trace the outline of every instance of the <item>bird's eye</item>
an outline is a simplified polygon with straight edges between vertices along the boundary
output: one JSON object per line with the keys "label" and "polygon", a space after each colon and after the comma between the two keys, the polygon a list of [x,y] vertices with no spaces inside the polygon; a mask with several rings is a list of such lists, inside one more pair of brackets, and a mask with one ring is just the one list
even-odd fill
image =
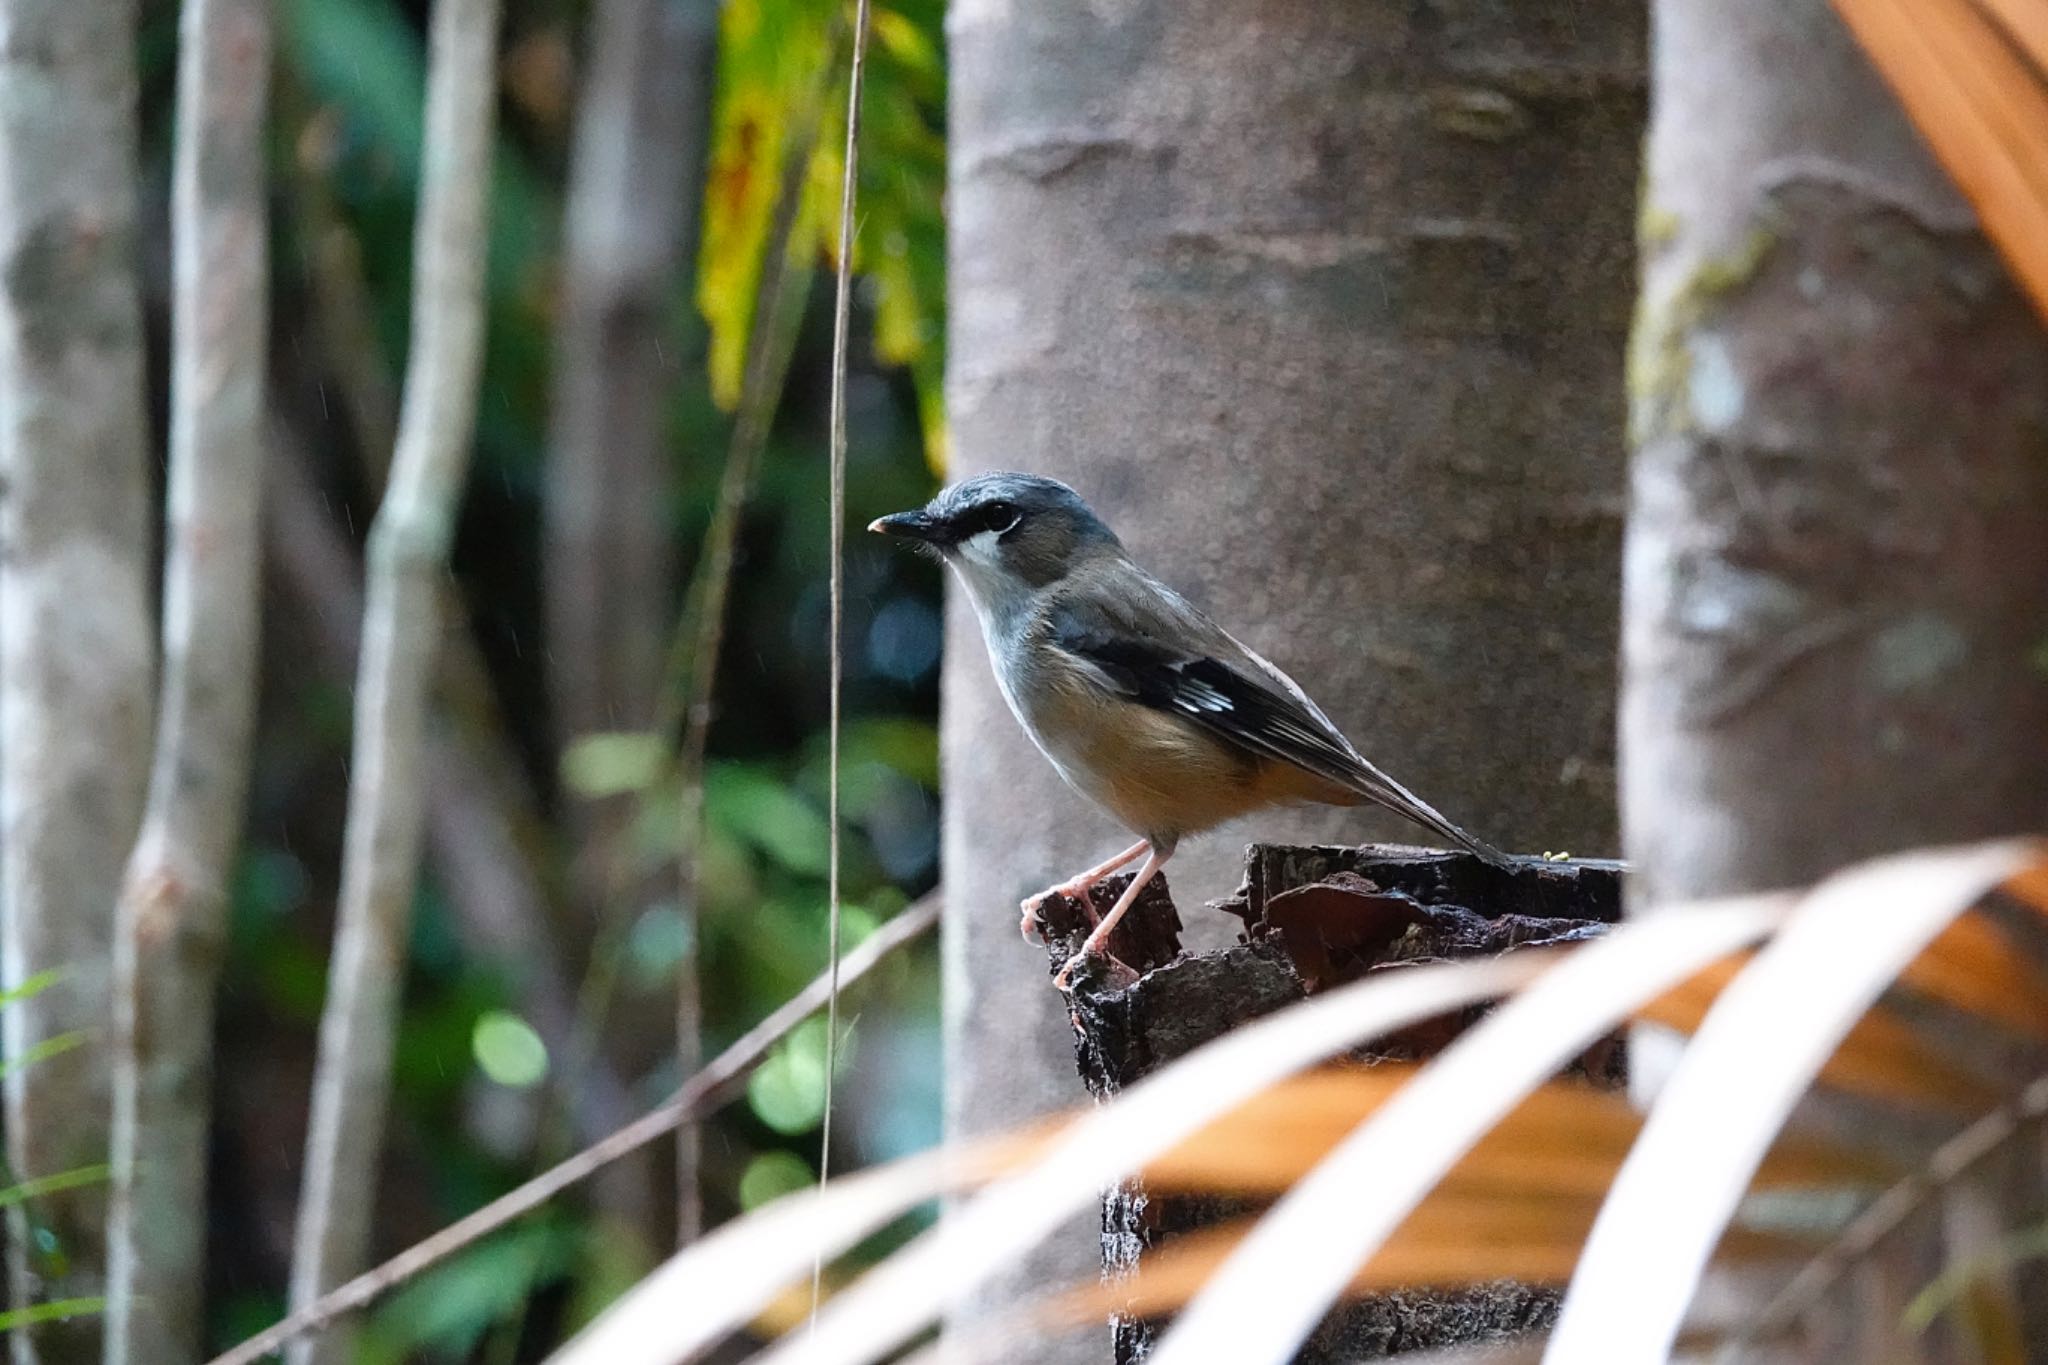
{"label": "bird's eye", "polygon": [[1016,526],[1021,518],[1021,514],[1014,504],[1004,501],[997,501],[986,505],[982,511],[981,518],[984,528],[994,532],[1000,536]]}

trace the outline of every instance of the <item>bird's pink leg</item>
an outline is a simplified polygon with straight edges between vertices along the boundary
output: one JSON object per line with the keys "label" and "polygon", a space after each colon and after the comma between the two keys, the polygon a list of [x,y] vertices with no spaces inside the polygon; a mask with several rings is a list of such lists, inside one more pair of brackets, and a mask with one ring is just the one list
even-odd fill
{"label": "bird's pink leg", "polygon": [[1034,912],[1037,905],[1046,898],[1057,895],[1078,901],[1091,920],[1096,917],[1089,895],[1095,885],[1140,856],[1150,847],[1147,841],[1142,840],[1100,864],[1072,878],[1026,898],[1021,903],[1020,933],[1027,942],[1032,939],[1036,916]]}
{"label": "bird's pink leg", "polygon": [[1092,954],[1104,951],[1103,946],[1109,934],[1171,855],[1152,849],[1132,881],[1108,913],[1102,918],[1078,952],[1061,969],[1053,981],[1056,989],[1065,990],[1071,975],[1084,959]]}

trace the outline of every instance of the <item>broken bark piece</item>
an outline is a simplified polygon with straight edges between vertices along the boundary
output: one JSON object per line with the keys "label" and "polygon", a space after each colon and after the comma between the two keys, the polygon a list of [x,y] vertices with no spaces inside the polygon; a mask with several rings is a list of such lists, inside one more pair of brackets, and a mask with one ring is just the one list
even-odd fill
{"label": "broken bark piece", "polygon": [[[1255,845],[1248,850],[1244,885],[1215,907],[1246,924],[1239,943],[1214,953],[1181,953],[1180,918],[1163,883],[1147,888],[1111,937],[1112,952],[1137,975],[1091,965],[1077,970],[1069,1000],[1079,1071],[1092,1096],[1108,1096],[1231,1029],[1324,990],[1421,962],[1474,957],[1597,936],[1620,918],[1620,864],[1522,857],[1499,869],[1469,855],[1381,845],[1346,848]],[[1401,1291],[1354,1300],[1332,1311],[1296,1359],[1309,1364],[1385,1357],[1412,1349],[1494,1340],[1539,1329],[1555,1315],[1556,1293],[1548,1288],[1504,1282],[1441,1292]],[[1110,1275],[1131,1271],[1149,1251],[1183,1232],[1214,1225],[1252,1210],[1242,1199],[1155,1197],[1133,1182],[1106,1195],[1102,1213],[1102,1264]],[[1487,1011],[1483,1006],[1422,1023],[1356,1051],[1359,1060],[1420,1059],[1438,1052]],[[1050,897],[1037,908],[1052,972],[1077,950],[1092,924],[1077,902]],[[1617,1036],[1590,1047],[1569,1070],[1615,1088],[1625,1081],[1625,1052]],[[1143,1362],[1162,1322],[1116,1319],[1112,1325],[1117,1365]],[[1120,876],[1095,889],[1094,907],[1105,912],[1129,880]]]}

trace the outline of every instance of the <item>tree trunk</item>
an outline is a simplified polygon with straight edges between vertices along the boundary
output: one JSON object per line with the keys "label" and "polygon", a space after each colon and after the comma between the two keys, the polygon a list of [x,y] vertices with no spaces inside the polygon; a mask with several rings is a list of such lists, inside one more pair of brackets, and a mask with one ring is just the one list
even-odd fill
{"label": "tree trunk", "polygon": [[198,1359],[202,1330],[204,1261],[216,987],[227,940],[227,895],[242,831],[256,701],[269,274],[265,137],[272,43],[268,0],[188,0],[181,22],[173,202],[174,312],[160,707],[148,809],[123,885],[114,955],[115,1054],[106,1365],[170,1365]]}
{"label": "tree trunk", "polygon": [[[124,856],[138,832],[148,763],[154,629],[148,595],[151,546],[141,313],[136,265],[134,6],[53,0],[0,0],[0,349],[0,863],[0,989],[13,989],[42,971],[62,971],[63,981],[35,998],[0,1007],[0,1051],[15,1066],[4,1082],[8,1179],[41,1178],[108,1160],[110,1039],[105,1035],[113,922]],[[99,1294],[104,1276],[104,1190],[91,1185],[8,1210],[7,1262],[16,1304]],[[89,1315],[11,1334],[17,1364],[98,1361],[99,1324]],[[62,1055],[28,1063],[33,1049],[79,1031],[83,1042]]]}
{"label": "tree trunk", "polygon": [[[428,694],[442,627],[440,586],[471,451],[485,320],[483,282],[495,111],[499,0],[437,0],[432,16],[420,203],[415,233],[412,329],[399,432],[388,484],[371,533],[337,930],[322,1018],[290,1289],[293,1306],[304,1306],[361,1269],[370,1245],[376,1185],[425,813]],[[345,1327],[292,1344],[291,1365],[330,1365],[348,1358],[353,1331]]]}
{"label": "tree trunk", "polygon": [[[1655,102],[1642,213],[1643,295],[1630,357],[1633,486],[1625,573],[1622,807],[1636,913],[1682,898],[1806,884],[1847,863],[1898,849],[2028,831],[2048,825],[2048,339],[1976,227],[1974,217],[1824,0],[1657,0]],[[1941,1218],[1915,1218],[1883,1251],[1855,1281],[1832,1324],[1782,1359],[1866,1359],[1932,1268],[1972,1254]],[[1916,1154],[1954,1126],[1825,1095],[1808,1101],[1797,1121]],[[1924,1003],[1899,1015],[1971,1070],[2017,1084],[2020,1053]],[[1637,1089],[1652,1091],[1669,1068],[1669,1048],[1645,1029],[1633,1049]],[[1931,1361],[1980,1358],[1943,1334],[1947,1321],[1914,1349]],[[2025,1223],[2039,1175],[2006,1188],[2005,1215]],[[2037,1280],[2026,1311],[2044,1311]]]}
{"label": "tree trunk", "polygon": [[[1298,678],[1368,755],[1475,832],[1504,845],[1598,853],[1610,848],[1615,595],[1623,483],[1621,366],[1633,279],[1630,213],[1642,123],[1643,9],[1620,0],[1573,6],[1145,0],[1113,7],[1061,0],[1026,6],[960,0],[952,11],[950,420],[959,475],[1005,465],[1069,478],[1123,534],[1132,551]],[[1102,856],[1127,838],[1060,783],[1002,710],[963,602],[954,601],[945,689],[948,1125],[958,1135],[1018,1121],[1072,1092],[1065,1012],[1011,929],[1015,899]],[[1394,821],[1335,811],[1258,822],[1261,839],[1353,843],[1370,832],[1417,838]],[[1186,904],[1222,892],[1240,840],[1220,835],[1173,865]],[[1094,1230],[1078,1227],[1057,1246],[1057,1272],[1092,1274]]]}
{"label": "tree trunk", "polygon": [[546,505],[549,657],[558,728],[564,737],[650,724],[673,620],[674,545],[670,501],[674,461],[666,437],[669,398],[683,367],[676,322],[681,265],[694,258],[716,51],[717,6],[701,0],[600,0],[594,7],[576,128],[565,228],[563,318],[556,360]]}
{"label": "tree trunk", "polygon": [[[1072,1019],[1076,1062],[1090,1094],[1105,1100],[1224,1034],[1317,993],[1405,966],[1586,941],[1620,918],[1620,867],[1617,863],[1521,858],[1511,870],[1495,869],[1466,853],[1436,854],[1382,846],[1305,848],[1253,845],[1238,894],[1214,906],[1242,920],[1244,940],[1220,951],[1181,953],[1180,918],[1166,889],[1155,881],[1110,937],[1112,955],[1147,974],[1142,987],[1090,972],[1074,993]],[[1407,1289],[1352,1298],[1331,1309],[1296,1356],[1296,1365],[1375,1359],[1417,1350],[1492,1341],[1545,1330],[1556,1317],[1557,1290],[1502,1280],[1430,1291]],[[1116,1278],[1141,1269],[1150,1256],[1186,1234],[1240,1220],[1262,1205],[1242,1197],[1165,1193],[1134,1179],[1104,1195],[1100,1244],[1104,1272]],[[1473,1007],[1373,1040],[1353,1058],[1416,1061],[1436,1056],[1487,1011]],[[1074,901],[1057,898],[1043,907],[1048,971],[1057,971],[1094,927]],[[1575,1059],[1571,1071],[1601,1088],[1617,1089],[1625,1080],[1625,1058],[1618,1037],[1603,1038]],[[1149,1359],[1165,1321],[1121,1316],[1112,1320],[1115,1365],[1135,1365]],[[1105,885],[1094,896],[1096,912],[1108,910],[1118,886]]]}
{"label": "tree trunk", "polygon": [[1824,0],[1658,0],[1656,98],[1643,212],[1644,298],[1632,346],[1633,499],[1627,551],[1623,806],[1638,904],[1805,883],[1851,861],[1904,847],[2043,829],[2048,815],[2048,338],[1974,226],[1974,218]]}

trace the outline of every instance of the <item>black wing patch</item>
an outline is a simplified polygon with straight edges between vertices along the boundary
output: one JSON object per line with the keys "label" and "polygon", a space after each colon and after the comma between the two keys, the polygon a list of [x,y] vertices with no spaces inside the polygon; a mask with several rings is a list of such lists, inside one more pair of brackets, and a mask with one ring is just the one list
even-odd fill
{"label": "black wing patch", "polygon": [[1141,705],[1181,714],[1208,730],[1256,754],[1289,762],[1349,786],[1363,776],[1358,760],[1294,699],[1213,657],[1176,652],[1156,642],[1083,619],[1078,613],[1059,613],[1050,624],[1050,643],[1092,665],[1118,692]]}

